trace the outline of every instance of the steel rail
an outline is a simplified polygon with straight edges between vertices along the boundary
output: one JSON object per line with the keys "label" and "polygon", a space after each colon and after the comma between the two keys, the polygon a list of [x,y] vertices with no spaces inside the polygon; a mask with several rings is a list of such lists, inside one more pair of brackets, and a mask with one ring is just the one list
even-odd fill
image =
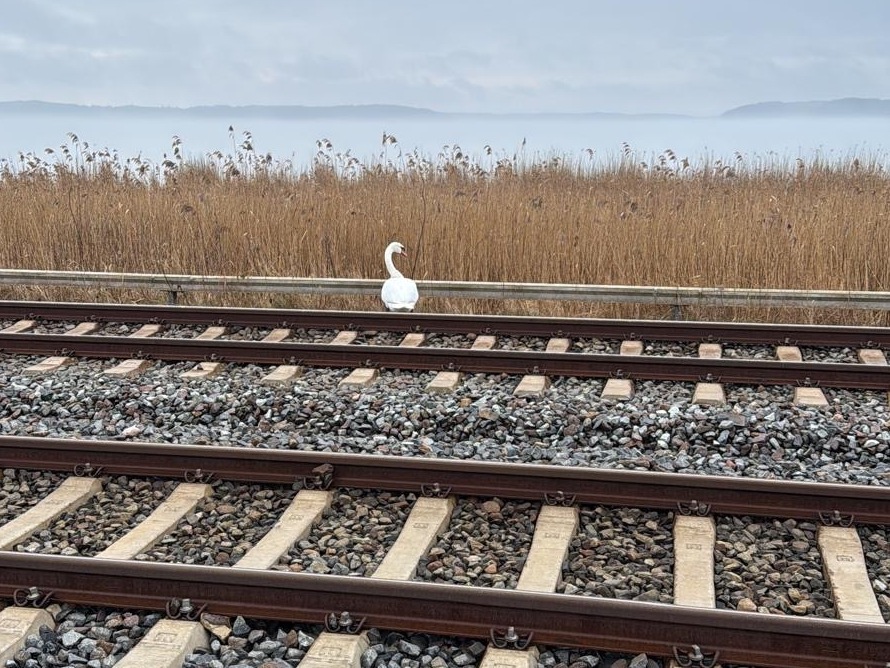
{"label": "steel rail", "polygon": [[546,495],[577,503],[676,510],[682,506],[718,514],[791,517],[817,520],[839,516],[860,523],[890,523],[890,485],[855,485],[538,465],[389,456],[229,447],[175,445],[158,443],[0,436],[0,468],[15,468],[68,471],[88,465],[93,474],[172,477],[179,478],[198,470],[217,479],[280,484],[288,484],[319,476],[319,467],[329,466],[330,485],[421,493],[432,490],[467,496],[495,496],[542,502]]}
{"label": "steel rail", "polygon": [[325,367],[366,367],[420,370],[455,370],[467,372],[544,375],[600,378],[617,377],[646,380],[696,381],[748,384],[795,384],[881,390],[890,389],[890,368],[877,365],[672,357],[605,355],[532,351],[488,350],[385,346],[285,343],[268,343],[260,341],[203,340],[171,338],[138,338],[107,336],[76,336],[49,334],[0,334],[0,352],[22,354],[43,354],[103,358],[139,358],[181,361],[214,361],[263,364],[300,364]]}
{"label": "steel rail", "polygon": [[0,553],[0,595],[11,596],[18,590],[33,587],[52,595],[52,600],[75,604],[163,610],[172,598],[186,599],[212,613],[323,624],[328,615],[348,611],[353,620],[364,620],[365,627],[488,638],[494,630],[514,627],[519,634],[531,633],[533,642],[552,645],[650,653],[670,657],[676,648],[698,645],[705,651],[719,651],[719,661],[787,668],[845,668],[884,665],[890,645],[890,626],[821,619],[806,619],[558,594],[546,594],[454,585],[380,580],[342,576],[243,570],[214,567],[9,553]]}
{"label": "steel rail", "polygon": [[412,313],[408,314],[347,311],[324,311],[219,307],[195,307],[144,305],[0,301],[0,318],[113,322],[156,322],[186,325],[220,325],[251,327],[288,327],[310,329],[370,329],[384,331],[460,334],[473,333],[511,336],[584,337],[678,341],[698,341],[788,345],[873,347],[890,346],[890,328],[816,325],[597,319]]}

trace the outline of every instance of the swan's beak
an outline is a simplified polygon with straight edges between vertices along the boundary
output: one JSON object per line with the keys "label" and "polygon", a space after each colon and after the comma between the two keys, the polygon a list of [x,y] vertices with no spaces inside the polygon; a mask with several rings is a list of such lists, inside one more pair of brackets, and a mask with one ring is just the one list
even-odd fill
{"label": "swan's beak", "polygon": [[407,257],[408,254],[406,249],[403,248],[400,253],[401,254]]}

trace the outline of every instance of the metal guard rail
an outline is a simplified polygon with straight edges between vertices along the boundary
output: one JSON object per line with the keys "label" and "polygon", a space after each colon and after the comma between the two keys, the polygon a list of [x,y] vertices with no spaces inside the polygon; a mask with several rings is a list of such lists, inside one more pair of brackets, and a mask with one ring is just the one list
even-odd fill
{"label": "metal guard rail", "polygon": [[[890,310],[890,292],[850,291],[829,291],[653,286],[442,281],[417,281],[422,297],[441,298],[503,299],[559,301],[580,301],[606,303],[636,303],[673,306],[753,307],[776,306],[786,307]],[[224,292],[279,293],[325,295],[378,295],[383,280],[369,279],[216,276],[4,269],[0,271],[0,285],[19,286],[34,285],[85,288],[166,290],[170,302],[174,302],[179,292]]]}

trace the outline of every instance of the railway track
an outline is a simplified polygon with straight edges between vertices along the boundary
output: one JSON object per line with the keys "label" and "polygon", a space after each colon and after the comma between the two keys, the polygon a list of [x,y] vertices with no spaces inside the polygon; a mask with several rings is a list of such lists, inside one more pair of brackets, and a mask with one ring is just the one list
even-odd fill
{"label": "railway track", "polygon": [[[524,651],[530,643],[674,657],[680,666],[711,665],[715,661],[767,666],[878,666],[886,662],[890,632],[873,597],[857,528],[873,523],[886,524],[890,513],[890,487],[838,485],[455,461],[155,444],[1,437],[0,464],[6,469],[60,472],[65,479],[0,528],[0,542],[7,551],[19,549],[58,518],[98,495],[113,475],[185,480],[128,531],[91,558],[0,552],[0,595],[22,604],[55,602],[164,611],[193,630],[182,635],[192,643],[199,625],[194,610],[213,615],[236,615],[328,625],[328,631],[344,631],[342,642],[361,642],[361,625],[402,631],[489,638],[495,647]],[[838,619],[756,614],[715,608],[714,574],[715,518],[728,514],[813,522]],[[572,543],[585,531],[577,519],[588,506],[669,510],[673,519],[673,605],[556,593]],[[456,501],[468,497],[536,503],[533,532],[515,589],[421,582],[415,578],[437,536],[447,533]],[[409,513],[396,537],[369,578],[269,571],[290,548],[313,531],[337,488],[410,495]],[[215,480],[296,486],[285,509],[267,524],[269,530],[229,568],[144,561],[151,548],[181,525],[197,526],[188,518]]]}
{"label": "railway track", "polygon": [[[702,402],[721,402],[723,383],[796,385],[804,403],[825,404],[822,386],[890,391],[890,378],[881,346],[887,346],[890,336],[884,328],[747,325],[716,323],[675,323],[500,317],[308,312],[237,309],[17,303],[0,303],[0,317],[23,318],[0,330],[0,352],[26,355],[141,360],[130,364],[130,369],[149,360],[192,361],[206,364],[247,363],[284,366],[291,373],[304,366],[361,368],[360,378],[372,378],[381,368],[444,372],[439,387],[454,388],[461,373],[522,374],[531,377],[522,393],[538,393],[546,387],[548,378],[558,376],[612,379],[606,394],[617,399],[630,397],[634,380],[661,380],[702,383]],[[800,345],[858,346],[861,365],[803,361]],[[780,342],[775,351],[778,360],[723,358],[722,344],[736,342]],[[622,337],[619,354],[572,354],[572,337]],[[642,340],[650,337],[663,341],[700,342],[695,355],[644,355]],[[537,350],[495,349],[495,333],[534,337],[547,330],[552,336]],[[472,345],[436,347],[422,345],[429,330],[447,334],[485,332]],[[389,332],[407,332],[401,345],[353,345],[360,327]],[[193,338],[154,336],[164,324],[193,325],[211,323],[204,334]],[[228,327],[274,327],[262,341],[221,339]],[[297,325],[302,329],[331,328],[330,343],[306,343],[287,341]],[[102,323],[132,322],[136,318],[147,325],[128,336],[91,334]],[[38,322],[74,319],[81,324],[64,334],[27,332]]]}
{"label": "railway track", "polygon": [[890,347],[890,332],[888,328],[746,323],[694,322],[468,315],[384,313],[212,307],[0,301],[0,319],[15,320],[161,323],[175,325],[356,330],[521,336],[632,339],[726,343],[752,343],[821,346]]}
{"label": "railway track", "polygon": [[[316,568],[331,582],[350,580],[350,618],[405,634],[445,629],[439,610],[473,609],[481,616],[453,632],[513,648],[524,667],[531,659],[507,640],[511,625],[521,640],[534,626],[536,644],[645,652],[683,666],[709,666],[720,646],[722,665],[885,665],[888,645],[879,611],[870,622],[851,622],[838,583],[817,576],[831,564],[870,564],[886,550],[886,410],[888,329],[397,314],[0,302],[0,348],[8,371],[0,393],[12,407],[0,409],[0,434],[103,434],[191,442],[236,442],[250,449],[91,441],[72,445],[52,438],[0,437],[0,463],[10,471],[57,471],[57,477],[97,478],[103,501],[121,494],[131,510],[143,496],[160,505],[183,480],[210,495],[201,500],[251,518],[233,545],[210,552],[200,547],[206,521],[174,527],[134,562],[58,555],[94,553],[52,524],[0,552],[0,596],[24,597],[36,585],[38,599],[58,584],[68,605],[143,606],[142,600],[109,599],[110,590],[141,591],[150,610],[166,610],[171,600],[201,601],[223,573],[238,573],[245,589],[279,591],[284,581],[298,600],[339,601],[335,588],[315,590]],[[485,502],[537,535],[550,508],[578,517],[556,591],[528,592],[516,587],[529,558],[509,559],[510,551],[526,554],[532,543],[461,556],[455,542],[433,542],[405,586],[428,597],[426,608],[372,576],[391,548],[322,567],[328,539],[307,538],[262,570],[243,568],[251,551],[299,494],[337,492],[333,504],[394,498],[401,511],[367,533],[397,539],[413,507],[450,499],[469,526],[479,514],[493,527]],[[668,569],[656,558],[662,590],[648,589],[640,601],[625,600],[624,572],[585,591],[578,554],[604,549],[580,529],[590,523],[621,536],[625,518],[647,541],[664,533],[673,546],[714,544],[716,593],[677,606],[687,594],[674,592],[684,558]],[[781,633],[769,627],[773,616],[710,608],[739,606],[732,579],[748,567],[758,528],[787,536],[767,543],[763,553],[780,562],[807,542],[816,562],[802,567],[830,595],[822,602],[805,588],[773,597],[762,579],[744,608],[786,612]],[[207,602],[205,629],[229,614],[321,624],[342,605],[309,610],[237,608],[235,590],[227,601]],[[631,398],[653,380],[695,382],[693,397],[675,391],[639,415]],[[523,622],[552,614],[533,607],[539,595],[578,619],[559,619],[557,633]],[[816,538],[858,530],[859,552],[825,553]],[[135,519],[95,522],[103,547],[136,528]],[[508,460],[564,462],[560,467],[503,466],[441,457],[491,458]],[[765,477],[868,482],[867,486],[799,483],[792,491]],[[732,477],[637,474],[641,469],[728,472]],[[673,533],[673,523],[714,527],[690,542]],[[210,431],[169,429],[165,411],[176,411],[175,426],[209,418]],[[491,586],[463,587],[440,583],[443,574],[482,579]],[[384,458],[331,452],[404,452],[407,469]],[[83,561],[100,562],[98,571],[66,590]],[[782,384],[794,386],[793,401],[763,403]],[[148,583],[158,572],[178,590],[160,595]],[[317,649],[353,657],[363,635],[345,633],[353,648]],[[230,436],[232,412],[256,435]],[[616,457],[595,454],[607,433]],[[194,563],[177,563],[175,548],[192,550]],[[423,378],[419,388],[398,399],[410,377]],[[255,498],[246,506],[230,499],[233,488]],[[42,477],[34,490],[47,492],[61,481]],[[684,631],[671,626],[675,615],[660,616],[665,608],[680,612]],[[637,639],[615,641],[624,628],[636,629]],[[119,491],[123,480],[139,487],[139,496]],[[872,595],[887,607],[879,575]],[[722,410],[725,383],[736,405]],[[2,580],[8,571],[37,585]],[[82,357],[64,377],[52,373]],[[488,611],[486,593],[504,599]],[[475,658],[507,666],[505,656]],[[760,604],[785,596],[779,610]],[[211,377],[224,380],[191,384],[185,379]],[[865,526],[879,527],[866,546]],[[742,645],[757,646],[759,654],[743,654]],[[669,406],[679,396],[690,408]],[[118,427],[95,427],[110,417]],[[598,465],[635,470],[589,470]],[[796,644],[811,644],[795,659]],[[503,621],[513,607],[524,614]],[[647,543],[630,548],[645,555]],[[73,526],[92,526],[82,516]],[[509,382],[505,391],[485,389]],[[548,532],[564,537],[565,526]]]}

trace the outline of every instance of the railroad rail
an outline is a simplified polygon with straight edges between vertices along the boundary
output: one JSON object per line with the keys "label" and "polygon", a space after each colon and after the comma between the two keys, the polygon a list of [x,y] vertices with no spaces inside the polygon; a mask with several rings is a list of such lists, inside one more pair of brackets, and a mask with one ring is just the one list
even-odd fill
{"label": "railroad rail", "polygon": [[250,327],[289,327],[309,329],[367,330],[451,334],[480,334],[524,336],[618,338],[629,340],[697,341],[721,343],[780,344],[826,346],[890,347],[890,328],[814,325],[602,319],[408,313],[385,313],[345,311],[219,307],[185,307],[177,306],[19,301],[0,301],[0,319],[33,319],[47,321],[137,322],[188,325],[216,325]]}
{"label": "railroad rail", "polygon": [[[766,306],[855,309],[890,311],[890,292],[852,291],[828,291],[652,286],[584,285],[493,282],[428,281],[420,280],[417,285],[425,297],[454,298],[579,301],[605,303],[636,303],[671,306],[677,309],[683,306],[739,307]],[[231,292],[330,295],[378,295],[383,281],[373,279],[301,278],[221,276],[4,269],[0,271],[0,285],[36,285],[87,288],[163,290],[174,303],[179,292]]]}
{"label": "railroad rail", "polygon": [[[381,628],[493,639],[496,644],[514,636],[538,643],[672,656],[679,648],[700,647],[721,661],[780,667],[840,668],[884,665],[890,645],[890,626],[882,623],[791,617],[534,591],[507,590],[399,580],[266,571],[256,567],[241,569],[92,558],[0,552],[0,595],[20,601],[52,602],[171,611],[171,602],[189,600],[191,607],[208,612],[319,624],[346,611],[353,620]],[[204,480],[210,478],[275,482],[302,480],[315,490],[344,485],[413,491],[421,495],[482,494],[567,503],[592,503],[670,508],[697,516],[706,511],[810,517],[816,512],[824,523],[848,525],[842,513],[857,512],[856,522],[886,522],[890,507],[890,488],[615,471],[404,458],[63,439],[0,437],[0,463],[3,467],[73,471],[88,475],[137,474]]]}
{"label": "railroad rail", "polygon": [[181,478],[196,471],[212,478],[266,483],[289,484],[306,479],[326,478],[329,485],[421,492],[423,488],[445,490],[467,496],[496,496],[538,501],[552,494],[581,503],[634,506],[672,510],[706,507],[716,513],[776,516],[817,520],[837,514],[860,523],[890,523],[890,486],[867,486],[692,475],[523,464],[508,464],[487,462],[243,448],[176,445],[158,443],[0,436],[0,467],[64,471],[82,470],[112,474]]}
{"label": "railroad rail", "polygon": [[348,611],[352,618],[382,628],[488,638],[499,629],[511,629],[538,642],[552,645],[647,652],[670,657],[678,646],[718,647],[720,661],[784,668],[858,668],[885,665],[890,638],[890,628],[886,625],[794,618],[585,597],[340,576],[225,569],[204,566],[159,564],[0,552],[0,596],[12,597],[19,591],[33,587],[57,600],[67,603],[166,610],[173,594],[216,613],[248,615],[261,618],[322,623],[329,615]]}

